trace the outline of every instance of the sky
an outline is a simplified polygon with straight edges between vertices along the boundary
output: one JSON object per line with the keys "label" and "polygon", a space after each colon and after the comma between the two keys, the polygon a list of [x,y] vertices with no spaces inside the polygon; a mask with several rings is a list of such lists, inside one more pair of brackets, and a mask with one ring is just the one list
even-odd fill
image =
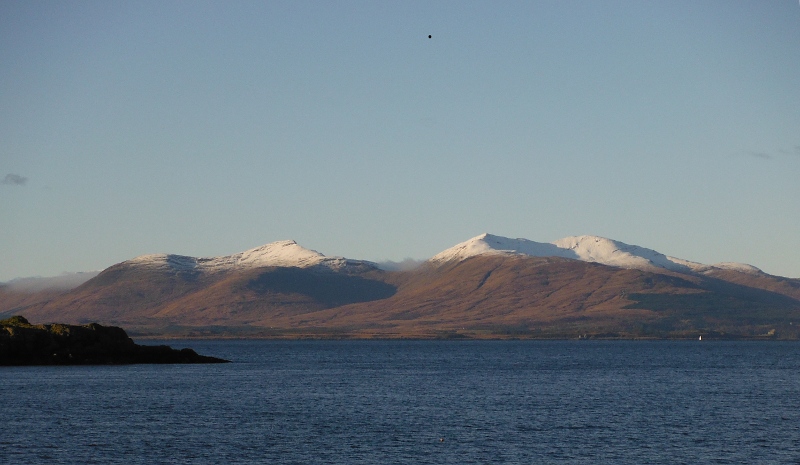
{"label": "sky", "polygon": [[796,1],[453,1],[354,2],[280,1],[84,1],[5,0],[0,3],[0,280],[101,269],[145,253],[171,253],[201,257],[231,254],[286,238],[327,255],[377,261],[425,258],[482,233],[547,242],[574,235],[599,235],[701,263],[744,262],[773,274],[800,278],[800,3]]}

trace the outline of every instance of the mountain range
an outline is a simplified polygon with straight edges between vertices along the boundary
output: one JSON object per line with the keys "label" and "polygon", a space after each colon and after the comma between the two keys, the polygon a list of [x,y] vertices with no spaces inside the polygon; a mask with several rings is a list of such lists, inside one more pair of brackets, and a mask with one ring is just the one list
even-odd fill
{"label": "mountain range", "polygon": [[650,249],[596,236],[575,236],[548,243],[483,234],[449,248],[412,269],[390,270],[368,261],[326,256],[290,241],[278,241],[230,256],[201,258],[169,254],[144,255],[111,266],[75,288],[22,285],[14,282],[0,285],[0,316],[22,315],[32,322],[99,323],[124,327],[134,336],[334,337],[505,338],[614,338],[761,338],[798,339],[800,331],[800,280],[770,275],[750,265],[733,263],[708,265],[668,256]]}

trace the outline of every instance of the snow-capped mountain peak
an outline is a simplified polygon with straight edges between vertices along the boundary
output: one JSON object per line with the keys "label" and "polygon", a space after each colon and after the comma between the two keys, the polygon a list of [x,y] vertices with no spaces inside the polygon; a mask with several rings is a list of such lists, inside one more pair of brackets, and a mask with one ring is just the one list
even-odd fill
{"label": "snow-capped mountain peak", "polygon": [[670,257],[653,250],[602,237],[586,235],[566,237],[550,243],[542,243],[520,238],[512,239],[487,233],[472,238],[440,253],[430,259],[432,263],[463,260],[476,255],[523,255],[541,257],[560,257],[624,268],[629,268],[645,270],[664,269],[682,272],[689,272],[709,267],[701,264]]}
{"label": "snow-capped mountain peak", "polygon": [[171,254],[153,254],[140,256],[122,263],[149,268],[167,269],[177,271],[216,272],[272,266],[281,267],[298,267],[303,268],[319,266],[331,269],[340,269],[348,266],[369,264],[366,262],[346,259],[342,257],[328,257],[314,250],[304,248],[292,240],[284,240],[270,243],[242,252],[226,256],[200,258]]}
{"label": "snow-capped mountain peak", "polygon": [[[447,262],[464,260],[477,255],[510,255],[544,257],[558,257],[602,264],[610,266],[648,271],[668,270],[685,273],[707,273],[722,269],[751,274],[763,273],[757,267],[738,263],[722,263],[714,265],[707,265],[664,255],[654,250],[602,237],[589,235],[565,237],[550,243],[537,242],[522,238],[511,238],[484,233],[441,252],[427,261],[435,265]],[[279,267],[319,268],[333,270],[377,268],[375,263],[338,257],[328,257],[314,250],[304,248],[291,239],[269,243],[243,252],[225,256],[201,258],[171,254],[159,254],[143,255],[127,261],[122,264],[152,269],[175,271],[213,273],[272,266]]]}
{"label": "snow-capped mountain peak", "polygon": [[305,267],[317,265],[326,259],[324,255],[316,251],[304,248],[291,239],[267,244],[239,253],[227,256],[202,259],[204,266],[211,268],[249,268],[265,266],[286,266]]}
{"label": "snow-capped mountain peak", "polygon": [[562,249],[572,251],[577,259],[588,262],[594,262],[624,268],[646,269],[661,268],[676,271],[686,272],[691,270],[687,263],[680,263],[674,259],[654,250],[641,247],[602,237],[585,235],[568,237],[557,240],[553,244]]}
{"label": "snow-capped mountain peak", "polygon": [[429,260],[433,262],[442,262],[454,260],[463,260],[476,255],[496,255],[501,254],[540,256],[561,256],[564,251],[553,244],[541,243],[521,238],[513,239],[484,233],[439,253]]}

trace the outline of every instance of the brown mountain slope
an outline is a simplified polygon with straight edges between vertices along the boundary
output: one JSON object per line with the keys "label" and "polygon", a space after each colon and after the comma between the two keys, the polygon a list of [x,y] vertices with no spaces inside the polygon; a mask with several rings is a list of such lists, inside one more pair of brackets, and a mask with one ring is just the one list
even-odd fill
{"label": "brown mountain slope", "polygon": [[268,326],[273,318],[279,318],[353,303],[386,298],[394,294],[396,288],[382,279],[385,273],[375,268],[363,268],[342,272],[319,268],[268,267],[244,270],[240,272],[206,274],[181,271],[142,268],[123,263],[111,267],[76,289],[47,299],[33,299],[33,303],[21,309],[18,305],[6,311],[22,313],[32,321],[42,322],[61,321],[78,324],[93,321],[137,329],[160,328],[173,325],[209,327],[215,325],[235,327],[261,323]]}
{"label": "brown mountain slope", "polygon": [[0,285],[0,315],[5,316],[9,316],[21,313],[28,313],[29,310],[39,308],[48,302],[57,298],[68,292],[68,290],[61,289],[27,290],[21,290],[8,285]]}
{"label": "brown mountain slope", "polygon": [[770,291],[790,297],[794,299],[800,300],[800,279],[794,279],[771,275],[762,272],[750,273],[716,268],[712,268],[711,270],[704,273],[704,275],[725,281],[746,286]]}
{"label": "brown mountain slope", "polygon": [[76,288],[38,306],[26,309],[24,313],[28,320],[42,322],[61,321],[72,324],[83,324],[94,321],[109,325],[141,324],[142,321],[150,319],[161,307],[178,298],[202,290],[213,281],[193,273],[171,272],[141,269],[122,263],[110,267],[91,280]]}
{"label": "brown mountain slope", "polygon": [[559,258],[474,257],[462,262],[450,263],[438,268],[430,267],[394,277],[399,284],[398,293],[391,298],[366,304],[350,305],[293,318],[288,323],[292,326],[316,323],[327,327],[384,328],[374,332],[395,331],[399,334],[419,334],[446,331],[472,332],[476,334],[512,332],[522,333],[549,332],[561,327],[577,328],[588,327],[605,330],[609,327],[617,328],[624,322],[645,322],[657,320],[659,316],[651,310],[628,307],[635,302],[627,298],[634,292],[667,292],[679,294],[700,292],[696,284],[687,279],[623,269]]}
{"label": "brown mountain slope", "polygon": [[259,334],[265,336],[329,335],[357,337],[439,337],[443,336],[474,337],[576,337],[580,335],[619,335],[625,337],[681,337],[699,334],[731,334],[751,337],[770,333],[778,337],[797,338],[794,322],[800,323],[800,301],[794,292],[799,280],[724,271],[700,275],[669,272],[658,273],[612,267],[569,259],[494,255],[480,256],[404,272],[387,272],[367,267],[343,272],[326,269],[266,267],[228,273],[204,273],[145,269],[125,264],[115,265],[73,291],[30,304],[23,313],[30,321],[80,323],[91,321],[123,326],[139,331],[162,334],[187,334],[215,327],[212,334]]}
{"label": "brown mountain slope", "polygon": [[295,328],[317,326],[331,330],[378,335],[435,336],[445,334],[478,337],[510,335],[533,337],[571,337],[586,334],[618,334],[631,337],[672,337],[713,332],[754,336],[779,328],[784,337],[796,337],[792,321],[800,319],[800,301],[775,293],[707,277],[674,273],[653,273],[556,258],[479,256],[462,261],[390,276],[398,286],[398,293],[385,300],[339,307],[272,321],[282,327]]}
{"label": "brown mountain slope", "polygon": [[293,316],[354,303],[373,301],[388,298],[396,292],[396,288],[382,279],[386,273],[376,269],[363,273],[353,274],[339,273],[311,268],[289,268],[267,267],[227,276],[205,289],[175,300],[164,306],[153,316],[186,325],[247,325],[270,326]]}

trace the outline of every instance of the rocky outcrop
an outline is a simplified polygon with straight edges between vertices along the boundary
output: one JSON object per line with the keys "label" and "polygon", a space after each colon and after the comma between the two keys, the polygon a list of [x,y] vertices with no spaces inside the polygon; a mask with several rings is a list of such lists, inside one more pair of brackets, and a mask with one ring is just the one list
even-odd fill
{"label": "rocky outcrop", "polygon": [[15,316],[5,320],[0,320],[0,365],[89,365],[112,364],[161,364],[194,363],[223,363],[228,361],[213,357],[203,356],[190,349],[177,350],[164,345],[158,346],[145,346],[135,344],[121,328],[93,323],[86,325],[69,325],[61,324],[31,325],[23,316]]}

